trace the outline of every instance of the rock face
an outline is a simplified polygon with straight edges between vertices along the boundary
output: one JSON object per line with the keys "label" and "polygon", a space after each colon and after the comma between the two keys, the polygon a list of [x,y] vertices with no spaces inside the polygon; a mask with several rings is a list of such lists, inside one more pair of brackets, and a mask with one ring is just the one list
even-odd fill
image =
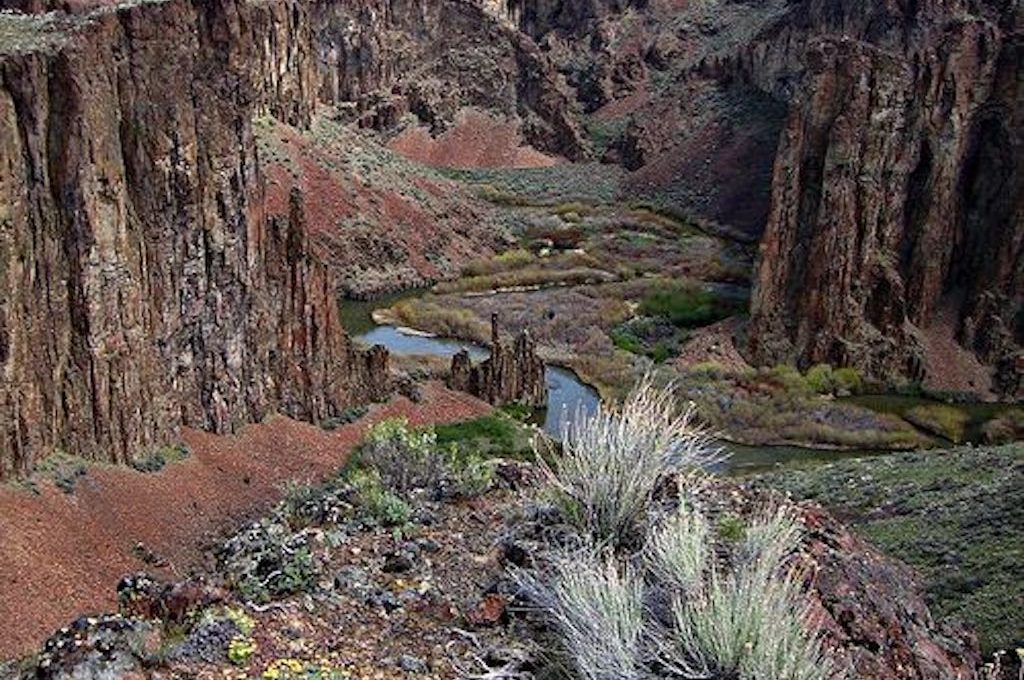
{"label": "rock face", "polygon": [[527,331],[522,331],[511,345],[506,345],[501,339],[498,332],[497,315],[493,315],[492,323],[491,357],[474,367],[467,351],[463,351],[453,356],[449,384],[452,389],[464,391],[495,405],[519,404],[535,407],[546,406],[548,398],[544,362],[537,356],[535,344]]}
{"label": "rock face", "polygon": [[381,391],[380,356],[369,362],[353,351],[338,321],[333,286],[309,253],[299,197],[294,195],[290,214],[268,221],[263,208],[263,187],[249,123],[257,100],[246,68],[254,61],[248,37],[252,18],[245,3],[173,1],[128,6],[70,19],[57,39],[38,17],[2,17],[25,36],[40,35],[39,46],[7,48],[0,58],[0,302],[0,478],[24,471],[39,457],[56,448],[98,460],[122,461],[173,436],[182,425],[223,432],[277,409],[308,420],[325,417]]}
{"label": "rock face", "polygon": [[1013,363],[1024,339],[1024,159],[1021,24],[1020,10],[966,12],[955,3],[938,3],[889,17],[894,27],[875,38],[865,25],[860,40],[823,38],[808,45],[804,92],[792,103],[776,161],[771,210],[762,243],[750,334],[751,354],[762,364],[788,360],[859,366],[876,379],[892,376],[926,377],[921,333],[932,327],[939,311],[950,309],[953,327],[933,331],[954,335],[963,346],[999,369],[995,389],[1012,397]]}
{"label": "rock face", "polygon": [[386,131],[408,115],[436,133],[448,128],[463,107],[476,107],[521,121],[522,134],[537,147],[575,159],[584,155],[583,132],[573,116],[573,100],[550,60],[531,39],[494,17],[482,2],[413,0],[283,0],[254,6],[250,40],[258,49],[252,67],[259,94],[258,108],[294,125],[307,125],[317,105],[335,106],[336,114],[363,127]]}
{"label": "rock face", "polygon": [[935,621],[927,608],[912,571],[905,565],[886,559],[821,509],[813,506],[805,508],[803,521],[808,531],[800,550],[814,565],[812,588],[815,615],[821,617],[827,645],[844,665],[854,671],[852,677],[886,680],[938,678],[972,678],[981,660],[976,638],[961,627]]}

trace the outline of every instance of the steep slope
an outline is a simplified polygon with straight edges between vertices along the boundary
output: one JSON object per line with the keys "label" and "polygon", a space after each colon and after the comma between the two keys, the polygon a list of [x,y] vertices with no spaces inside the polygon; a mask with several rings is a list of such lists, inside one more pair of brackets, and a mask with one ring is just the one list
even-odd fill
{"label": "steep slope", "polygon": [[212,3],[170,0],[69,17],[2,15],[2,30],[22,39],[4,42],[0,70],[0,357],[5,379],[0,387],[0,478],[28,469],[37,458],[55,448],[101,460],[122,461],[174,437],[182,424],[220,432],[278,409],[307,420],[325,417],[380,390],[382,356],[370,362],[353,351],[337,319],[333,285],[310,256],[299,195],[292,198],[289,217],[268,221],[250,121],[255,99],[245,68],[253,61],[246,35],[250,20],[247,5],[229,0]]}
{"label": "steep slope", "polygon": [[300,186],[308,205],[306,212],[312,247],[332,273],[341,293],[348,297],[363,298],[409,288],[426,286],[438,280],[457,277],[466,263],[496,252],[503,246],[503,230],[494,209],[463,186],[383,148],[367,135],[320,116],[305,130],[280,124],[271,118],[259,118],[255,125],[260,161],[267,178],[266,207],[270,215],[287,215],[291,187]]}

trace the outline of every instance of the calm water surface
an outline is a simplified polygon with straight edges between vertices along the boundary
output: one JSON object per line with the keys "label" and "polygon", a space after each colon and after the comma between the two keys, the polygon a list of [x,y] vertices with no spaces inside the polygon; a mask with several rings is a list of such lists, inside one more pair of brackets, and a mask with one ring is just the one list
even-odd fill
{"label": "calm water surface", "polygon": [[[341,306],[343,323],[356,340],[367,345],[381,344],[394,354],[432,355],[450,358],[463,349],[467,350],[475,362],[489,357],[488,349],[473,344],[446,338],[422,336],[394,326],[374,324],[371,315],[373,310],[388,306],[396,301],[419,295],[420,291],[411,291],[371,302],[344,301]],[[729,454],[728,460],[718,466],[719,471],[731,474],[749,474],[768,470],[778,465],[793,462],[813,464],[831,462],[846,458],[886,455],[887,451],[868,450],[832,451],[790,446],[751,446],[722,442],[722,446]],[[549,406],[536,414],[535,421],[548,435],[559,437],[563,423],[580,409],[585,413],[592,413],[599,407],[600,399],[596,390],[582,382],[572,371],[549,365],[546,369],[546,380],[549,390]]]}

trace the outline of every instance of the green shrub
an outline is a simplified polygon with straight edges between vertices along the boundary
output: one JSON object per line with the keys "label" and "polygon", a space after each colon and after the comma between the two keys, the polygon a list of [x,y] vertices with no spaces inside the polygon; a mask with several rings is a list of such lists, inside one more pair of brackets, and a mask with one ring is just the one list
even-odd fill
{"label": "green shrub", "polygon": [[376,470],[360,468],[352,468],[346,478],[355,490],[357,502],[373,519],[383,526],[400,526],[406,523],[411,515],[411,509],[404,500],[384,487],[379,474]]}
{"label": "green shrub", "polygon": [[685,328],[703,326],[725,318],[737,312],[737,305],[721,299],[696,284],[672,282],[646,296],[641,302],[638,308],[638,313],[645,316],[663,317],[669,319],[674,325]]}
{"label": "green shrub", "polygon": [[657,364],[663,363],[674,355],[673,353],[665,343],[660,342],[655,345],[650,354],[650,358]]}
{"label": "green shrub", "polygon": [[37,463],[32,471],[49,479],[62,491],[66,494],[72,494],[79,480],[87,475],[88,469],[86,462],[82,459],[68,454],[58,450]]}
{"label": "green shrub", "polygon": [[160,471],[169,464],[184,460],[192,454],[185,443],[153,450],[133,459],[130,463],[131,467],[140,472],[147,473],[154,473]]}
{"label": "green shrub", "polygon": [[806,394],[810,392],[810,388],[804,376],[793,366],[786,364],[781,364],[766,370],[762,369],[758,371],[760,375],[774,383],[784,391],[796,395]]}
{"label": "green shrub", "polygon": [[373,471],[387,490],[405,496],[420,488],[441,495],[470,496],[481,494],[489,488],[493,479],[492,466],[478,454],[484,440],[514,449],[516,424],[506,417],[494,415],[459,424],[445,425],[434,428],[411,428],[405,419],[385,420],[372,428],[357,455],[359,464]]}
{"label": "green shrub", "polygon": [[718,532],[722,539],[728,542],[737,543],[741,541],[746,537],[747,529],[742,519],[737,515],[733,513],[726,513],[720,519],[718,525]]}
{"label": "green shrub", "polygon": [[806,382],[810,389],[819,394],[832,394],[834,390],[834,380],[832,368],[829,364],[817,364],[807,371],[805,378]]}
{"label": "green shrub", "polygon": [[627,329],[623,328],[615,328],[610,331],[609,335],[615,347],[634,354],[643,354],[643,345],[639,338]]}
{"label": "green shrub", "polygon": [[906,420],[923,429],[957,443],[962,442],[970,419],[969,414],[963,410],[952,406],[941,404],[926,404],[909,409],[904,416]]}
{"label": "green shrub", "polygon": [[836,368],[831,375],[837,392],[847,392],[853,394],[860,392],[863,388],[863,377],[857,369],[850,367]]}

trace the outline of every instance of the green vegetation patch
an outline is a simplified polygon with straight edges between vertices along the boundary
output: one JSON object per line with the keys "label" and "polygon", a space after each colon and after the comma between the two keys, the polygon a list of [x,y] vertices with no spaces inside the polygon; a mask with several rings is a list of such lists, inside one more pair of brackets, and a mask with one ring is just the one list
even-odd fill
{"label": "green vegetation patch", "polygon": [[190,449],[183,442],[175,445],[154,449],[134,458],[130,462],[130,466],[137,471],[145,473],[157,473],[169,464],[186,460],[191,454]]}
{"label": "green vegetation patch", "polygon": [[955,443],[963,442],[970,419],[970,415],[963,410],[952,405],[938,404],[929,404],[913,407],[905,413],[904,418],[913,424],[931,433],[936,434]]}
{"label": "green vegetation patch", "polygon": [[696,284],[687,282],[667,282],[663,287],[652,292],[641,301],[638,311],[641,315],[666,318],[677,326],[687,328],[703,326],[725,318],[742,310],[736,302],[724,299]]}
{"label": "green vegetation patch", "polygon": [[438,446],[445,447],[455,446],[462,453],[520,458],[529,458],[532,453],[532,433],[519,421],[527,419],[531,414],[527,408],[513,405],[507,408],[511,415],[501,412],[462,422],[450,424],[435,425],[434,429]]}
{"label": "green vegetation patch", "polygon": [[955,617],[977,629],[985,653],[1020,645],[1024,622],[1024,610],[1011,604],[1024,601],[1024,545],[1019,534],[1024,522],[1024,445],[1018,443],[999,447],[960,448],[843,461],[817,467],[787,467],[760,478],[764,483],[822,503],[888,554],[914,566],[923,577],[932,613],[940,617]]}
{"label": "green vegetation patch", "polygon": [[619,196],[624,171],[616,166],[598,163],[564,163],[549,167],[505,169],[461,169],[440,171],[450,178],[476,186],[481,197],[499,205],[517,207],[533,205],[552,205],[569,202],[608,203],[615,201]]}
{"label": "green vegetation patch", "polygon": [[63,452],[57,451],[37,463],[33,469],[33,475],[39,475],[50,480],[62,491],[67,494],[73,493],[79,480],[85,477],[88,471],[88,463],[83,459]]}

